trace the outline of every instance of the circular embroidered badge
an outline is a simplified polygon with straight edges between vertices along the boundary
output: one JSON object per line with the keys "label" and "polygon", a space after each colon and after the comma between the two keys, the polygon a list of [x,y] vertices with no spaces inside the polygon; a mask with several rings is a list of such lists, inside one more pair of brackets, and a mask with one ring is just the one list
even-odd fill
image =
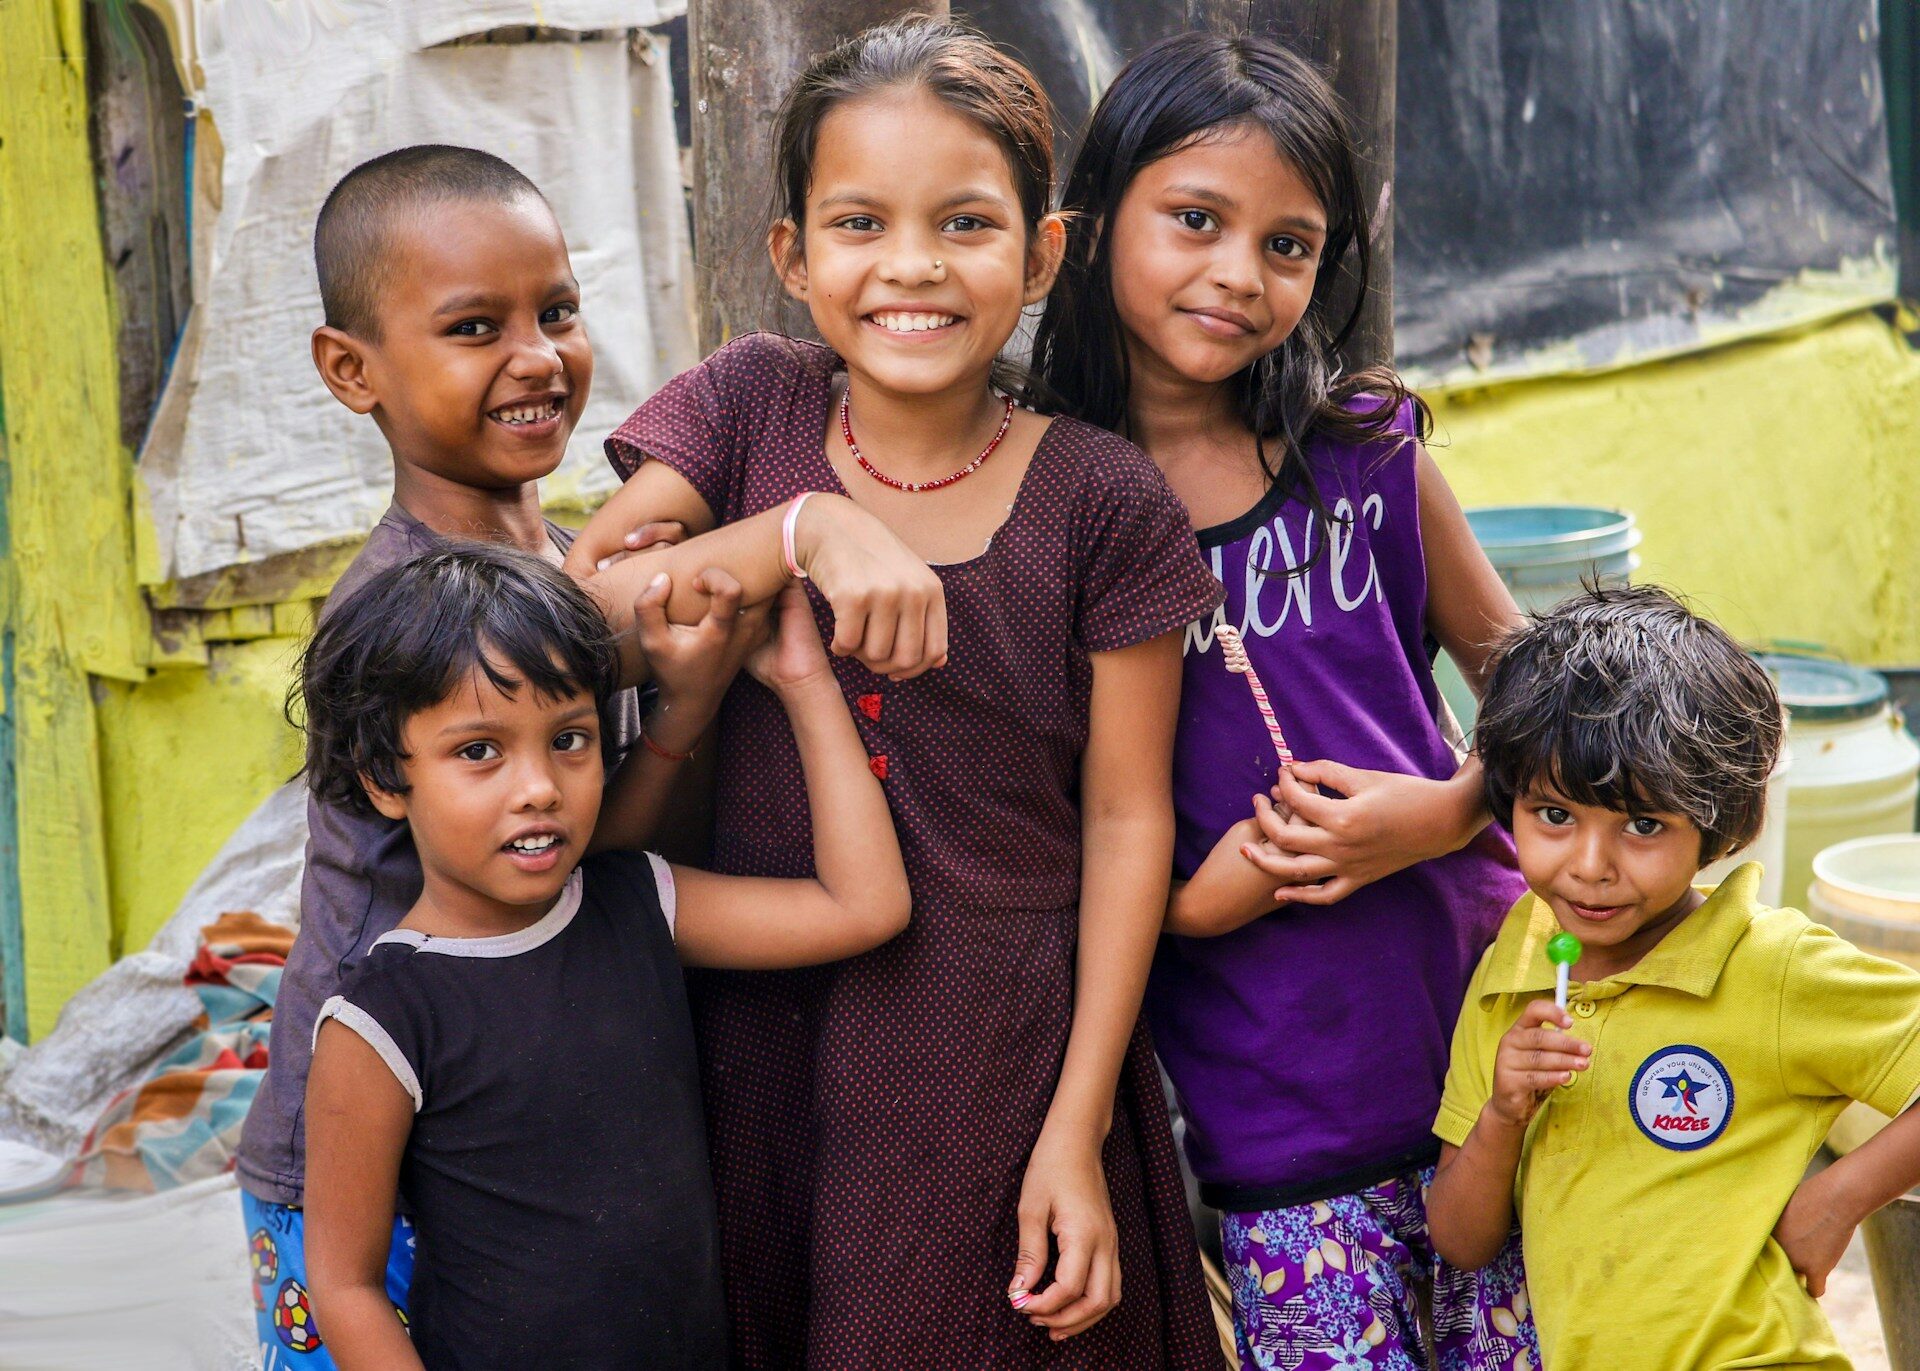
{"label": "circular embroidered badge", "polygon": [[1638,1128],[1654,1143],[1673,1150],[1690,1151],[1703,1148],[1723,1135],[1731,1116],[1735,1100],[1734,1083],[1718,1059],[1704,1049],[1690,1045],[1673,1045],[1654,1052],[1637,1070],[1630,1086],[1628,1103]]}

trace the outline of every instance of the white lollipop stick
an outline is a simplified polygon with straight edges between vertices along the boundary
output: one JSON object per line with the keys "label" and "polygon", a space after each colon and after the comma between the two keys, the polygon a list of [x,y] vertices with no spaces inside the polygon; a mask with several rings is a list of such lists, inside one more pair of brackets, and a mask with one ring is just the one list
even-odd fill
{"label": "white lollipop stick", "polygon": [[1556,980],[1555,999],[1557,1007],[1562,1010],[1566,1010],[1568,999],[1570,966],[1564,963],[1556,965]]}
{"label": "white lollipop stick", "polygon": [[1222,624],[1215,629],[1216,637],[1221,645],[1225,664],[1228,670],[1244,675],[1282,765],[1289,766],[1296,760],[1286,742],[1259,677],[1253,668],[1241,637],[1235,628]]}

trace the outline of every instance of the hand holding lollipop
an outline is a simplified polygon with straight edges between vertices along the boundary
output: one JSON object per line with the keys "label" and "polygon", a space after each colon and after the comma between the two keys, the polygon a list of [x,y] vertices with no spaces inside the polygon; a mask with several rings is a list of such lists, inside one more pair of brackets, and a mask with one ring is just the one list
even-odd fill
{"label": "hand holding lollipop", "polygon": [[1583,950],[1580,942],[1571,934],[1563,930],[1554,934],[1547,942],[1546,953],[1548,959],[1556,968],[1555,1002],[1559,1009],[1565,1010],[1567,1006],[1570,969],[1579,959]]}

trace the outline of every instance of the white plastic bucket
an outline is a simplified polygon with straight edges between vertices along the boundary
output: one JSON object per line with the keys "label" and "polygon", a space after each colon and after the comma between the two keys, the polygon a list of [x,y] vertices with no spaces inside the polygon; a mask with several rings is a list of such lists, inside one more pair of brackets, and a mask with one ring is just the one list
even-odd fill
{"label": "white plastic bucket", "polygon": [[1862,949],[1920,968],[1920,836],[1908,834],[1856,839],[1827,848],[1813,860],[1814,879],[1808,892],[1808,913]]}
{"label": "white plastic bucket", "polygon": [[1884,677],[1837,661],[1767,654],[1760,659],[1775,675],[1789,713],[1788,739],[1795,760],[1789,783],[1784,885],[1789,900],[1797,897],[1813,883],[1815,855],[1851,839],[1914,832],[1916,798],[1920,796],[1920,750],[1889,700]]}
{"label": "white plastic bucket", "polygon": [[1765,820],[1761,832],[1752,844],[1703,869],[1697,882],[1702,885],[1717,885],[1738,866],[1749,861],[1758,861],[1763,868],[1758,897],[1761,904],[1777,907],[1784,903],[1786,854],[1792,761],[1791,748],[1784,747],[1767,784]]}

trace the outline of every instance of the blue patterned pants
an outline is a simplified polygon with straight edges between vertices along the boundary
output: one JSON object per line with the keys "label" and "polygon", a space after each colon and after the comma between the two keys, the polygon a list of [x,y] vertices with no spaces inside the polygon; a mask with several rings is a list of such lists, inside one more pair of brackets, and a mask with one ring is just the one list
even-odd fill
{"label": "blue patterned pants", "polygon": [[[1495,1262],[1476,1272],[1462,1272],[1440,1261],[1429,1240],[1424,1192],[1434,1173],[1430,1168],[1401,1176],[1354,1194],[1285,1209],[1222,1215],[1223,1258],[1233,1295],[1238,1354],[1244,1371],[1535,1371],[1541,1365],[1537,1339],[1530,1314],[1517,1230]],[[1416,1314],[1415,1282],[1430,1282],[1437,1368],[1429,1366]]]}
{"label": "blue patterned pants", "polygon": [[[242,1191],[262,1371],[334,1371],[335,1363],[314,1320],[307,1288],[307,1271],[304,1250],[304,1211],[265,1201]],[[410,1220],[396,1216],[386,1275],[387,1293],[403,1323],[414,1263],[414,1229]]]}

